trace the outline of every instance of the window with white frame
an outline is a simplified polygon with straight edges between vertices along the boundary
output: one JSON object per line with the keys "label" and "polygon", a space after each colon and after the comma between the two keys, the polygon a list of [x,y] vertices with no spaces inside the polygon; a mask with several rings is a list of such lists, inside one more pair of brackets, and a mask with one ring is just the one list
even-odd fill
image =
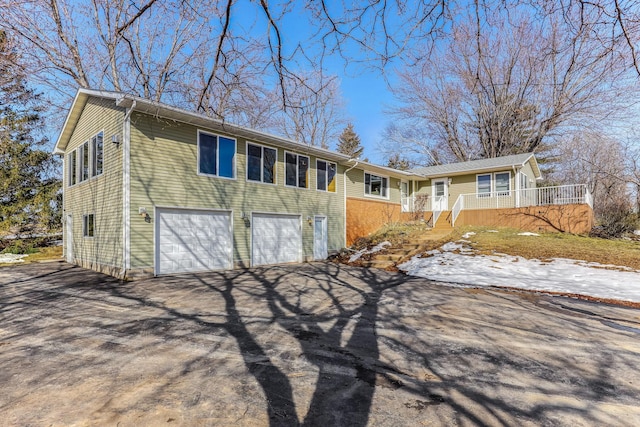
{"label": "window with white frame", "polygon": [[79,160],[80,164],[79,173],[79,182],[86,181],[89,177],[89,154],[90,156],[89,149],[89,143],[88,141],[84,143],[79,147]]}
{"label": "window with white frame", "polygon": [[251,143],[247,143],[247,180],[272,184],[276,184],[276,167],[277,153],[276,149]]}
{"label": "window with white frame", "polygon": [[68,178],[68,186],[74,186],[77,182],[77,151],[75,150],[68,154],[67,158]]}
{"label": "window with white frame", "polygon": [[93,214],[86,214],[84,215],[83,216],[83,237],[94,237],[95,233],[95,215]]}
{"label": "window with white frame", "polygon": [[490,197],[492,189],[491,188],[491,174],[485,174],[481,175],[477,175],[477,191],[478,197]]}
{"label": "window with white frame", "polygon": [[101,132],[91,138],[91,176],[93,177],[101,175],[103,172],[103,168],[104,154],[103,133]]}
{"label": "window with white frame", "polygon": [[286,152],[285,155],[285,185],[290,186],[294,186],[300,188],[308,188],[309,157]]}
{"label": "window with white frame", "polygon": [[336,176],[337,164],[321,160],[316,160],[317,180],[317,190],[322,191],[332,192],[336,192]]}
{"label": "window with white frame", "polygon": [[388,196],[388,178],[380,176],[365,172],[365,194],[371,196],[387,198]]}
{"label": "window with white frame", "polygon": [[200,131],[198,131],[198,174],[227,178],[235,178],[236,140],[229,138]]}
{"label": "window with white frame", "polygon": [[510,172],[503,172],[494,174],[495,178],[495,191],[498,196],[510,196]]}

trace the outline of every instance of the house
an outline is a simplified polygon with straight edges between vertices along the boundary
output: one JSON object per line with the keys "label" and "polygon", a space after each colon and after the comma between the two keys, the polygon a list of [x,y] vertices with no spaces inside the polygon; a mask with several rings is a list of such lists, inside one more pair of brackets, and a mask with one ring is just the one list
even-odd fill
{"label": "house", "polygon": [[[423,219],[437,226],[486,221],[498,211],[510,211],[513,217],[525,215],[517,210],[539,205],[539,193],[531,193],[540,174],[533,154],[403,171],[365,163],[342,154],[217,120],[203,115],[121,93],[80,89],[75,96],[54,151],[63,156],[64,179],[63,236],[66,261],[121,277],[181,273],[323,259],[332,252],[394,220]],[[586,195],[581,199],[562,198],[560,206],[586,206]]]}

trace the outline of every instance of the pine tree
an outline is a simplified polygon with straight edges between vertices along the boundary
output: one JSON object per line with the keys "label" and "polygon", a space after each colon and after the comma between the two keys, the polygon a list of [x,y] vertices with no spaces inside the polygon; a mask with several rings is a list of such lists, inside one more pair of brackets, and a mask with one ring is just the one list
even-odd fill
{"label": "pine tree", "polygon": [[47,138],[38,135],[43,127],[41,114],[43,110],[39,95],[27,87],[25,76],[17,62],[17,58],[4,32],[0,31],[0,230],[9,230],[18,234],[41,228],[47,229],[59,227],[59,197],[60,181],[54,174],[55,160],[49,152],[39,148],[48,142]]}
{"label": "pine tree", "polygon": [[411,164],[410,163],[407,159],[403,158],[397,153],[395,153],[389,158],[387,166],[388,167],[400,170],[405,171],[411,168]]}
{"label": "pine tree", "polygon": [[349,123],[338,138],[339,142],[337,146],[336,151],[340,153],[348,155],[353,158],[360,158],[362,154],[364,149],[361,145],[361,141],[359,136],[355,132],[353,128],[353,124]]}

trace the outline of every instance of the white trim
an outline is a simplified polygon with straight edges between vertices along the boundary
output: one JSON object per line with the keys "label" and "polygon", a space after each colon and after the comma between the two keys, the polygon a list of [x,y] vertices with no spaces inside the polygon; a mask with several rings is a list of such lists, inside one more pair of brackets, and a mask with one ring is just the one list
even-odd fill
{"label": "white trim", "polygon": [[[337,194],[338,190],[338,185],[337,181],[338,173],[338,165],[336,162],[322,159],[316,157],[316,168],[315,166],[316,174],[316,191],[329,194]],[[326,186],[327,189],[324,190],[318,189],[318,181],[317,177],[318,171],[318,162],[321,161],[327,163],[327,169],[330,164],[335,165],[336,190],[332,192],[328,190],[329,185],[328,178],[328,169],[325,170]]]}
{"label": "white trim", "polygon": [[[511,183],[512,177],[511,170],[503,170],[489,173],[476,173],[476,198],[495,197],[509,197],[513,187]],[[509,174],[509,191],[502,191],[499,193],[508,193],[506,194],[498,194],[496,187],[496,174],[504,174]],[[487,174],[490,178],[490,192],[480,193],[478,186],[478,177],[481,176],[487,176]]]}
{"label": "white trim", "polygon": [[[492,196],[493,192],[493,178],[492,173],[476,173],[476,192],[477,198],[490,197]],[[478,177],[481,176],[489,176],[490,179],[489,182],[490,183],[489,192],[485,192],[481,193],[479,190],[478,183]]]}
{"label": "white trim", "polygon": [[[511,192],[512,187],[511,182],[512,177],[510,169],[506,171],[493,172],[494,192],[496,197],[509,197]],[[506,174],[504,173],[508,174],[508,190],[504,191],[498,191],[496,186],[497,182],[497,178],[496,178],[498,174]]]}
{"label": "white trim", "polygon": [[[65,259],[68,263],[72,263],[74,260],[73,242],[74,238],[73,229],[73,214],[67,213],[65,219],[65,225],[63,240],[64,247]],[[68,241],[70,236],[71,242]]]}
{"label": "white trim", "polygon": [[[311,172],[310,174],[311,166],[311,159],[309,155],[300,154],[290,151],[284,150],[283,164],[284,166],[284,183],[285,187],[290,188],[295,188],[301,190],[311,190]],[[296,186],[287,184],[287,154],[296,155]],[[306,187],[299,187],[299,169],[298,171],[299,163],[299,157],[304,157],[308,159],[307,178]]]}
{"label": "white trim", "polygon": [[[237,180],[237,163],[238,149],[237,138],[214,133],[203,129],[197,128],[197,175],[201,176],[232,180]],[[216,151],[216,174],[211,174],[200,172],[200,134],[202,133],[216,137],[216,142],[217,146]],[[220,144],[219,137],[234,141],[234,152],[232,168],[232,177],[219,176],[220,168]]]}
{"label": "white trim", "polygon": [[[105,161],[105,134],[104,128],[93,135],[89,138],[90,154],[89,180],[97,179],[99,177],[104,175]],[[95,165],[93,161],[95,155],[93,141],[100,134],[102,134],[102,170],[100,174],[95,174],[94,176],[95,170]]]}
{"label": "white trim", "polygon": [[131,235],[130,188],[130,147],[131,143],[130,138],[131,116],[133,107],[125,111],[123,123],[123,137],[122,146],[123,168],[122,190],[123,198],[123,233],[122,274],[125,275],[130,268],[131,262],[131,243],[130,239]]}
{"label": "white trim", "polygon": [[[368,198],[377,199],[388,200],[390,199],[391,185],[390,177],[388,176],[373,173],[363,170],[363,193],[364,197]],[[386,196],[379,196],[366,193],[367,189],[366,184],[366,174],[372,175],[378,177],[387,179]]]}
{"label": "white trim", "polygon": [[[154,259],[154,267],[153,265],[154,276],[160,276],[159,271],[159,255],[158,244],[159,228],[160,224],[158,220],[159,216],[159,211],[196,211],[218,213],[225,213],[229,214],[229,230],[231,238],[231,248],[229,262],[229,269],[234,269],[234,264],[233,255],[235,247],[234,224],[234,211],[227,209],[221,209],[201,207],[188,207],[180,206],[156,205],[154,208],[154,228],[153,237]],[[219,271],[217,270],[204,270],[201,272],[210,271]]]}
{"label": "white trim", "polygon": [[[278,154],[278,147],[269,146],[260,143],[252,142],[247,140],[245,143],[245,167],[246,171],[245,176],[245,182],[249,183],[258,184],[263,184],[271,186],[277,186],[277,176]],[[249,160],[248,146],[250,145],[256,146],[261,148],[260,169],[260,181],[252,180],[248,178],[249,168],[248,166]],[[264,166],[264,148],[275,150],[276,154],[275,162],[274,167],[274,183],[263,182],[264,176],[263,177]]]}

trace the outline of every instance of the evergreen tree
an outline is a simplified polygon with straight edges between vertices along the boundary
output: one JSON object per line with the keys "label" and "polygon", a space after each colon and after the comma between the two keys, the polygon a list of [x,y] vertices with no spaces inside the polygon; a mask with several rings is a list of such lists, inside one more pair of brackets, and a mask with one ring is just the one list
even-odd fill
{"label": "evergreen tree", "polygon": [[410,163],[407,159],[403,158],[397,153],[395,153],[389,158],[387,166],[388,167],[400,170],[405,171],[411,168],[411,164]]}
{"label": "evergreen tree", "polygon": [[340,153],[348,155],[353,158],[357,158],[359,159],[362,155],[364,149],[361,145],[361,141],[359,136],[355,132],[353,128],[353,124],[349,123],[338,138],[339,143],[338,144],[336,150]]}
{"label": "evergreen tree", "polygon": [[55,175],[56,162],[52,154],[40,148],[48,142],[46,138],[38,135],[43,127],[41,114],[43,107],[38,94],[27,87],[25,76],[17,62],[17,58],[4,32],[0,31],[0,230],[11,231],[19,234],[38,229],[59,228],[60,181]]}

